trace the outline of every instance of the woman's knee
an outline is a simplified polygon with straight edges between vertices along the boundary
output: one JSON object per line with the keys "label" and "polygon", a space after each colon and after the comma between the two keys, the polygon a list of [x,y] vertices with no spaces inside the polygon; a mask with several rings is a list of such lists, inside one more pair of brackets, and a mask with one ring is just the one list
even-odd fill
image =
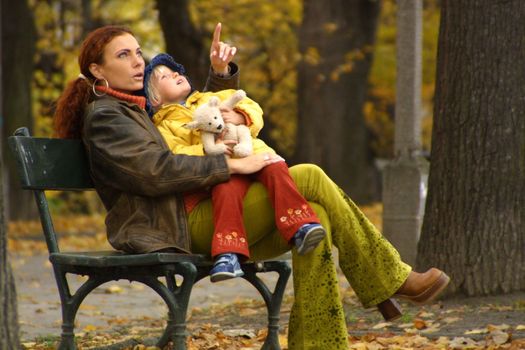
{"label": "woman's knee", "polygon": [[334,183],[320,167],[314,164],[299,164],[301,165],[294,166],[290,168],[290,173],[300,193],[309,201],[317,202],[323,205],[328,205],[330,201],[337,199],[331,196],[335,193],[332,191],[336,188]]}
{"label": "woman's knee", "polygon": [[289,168],[290,173],[293,178],[298,180],[303,178],[312,179],[316,179],[320,180],[329,178],[322,168],[315,164],[307,163],[300,164],[296,165]]}

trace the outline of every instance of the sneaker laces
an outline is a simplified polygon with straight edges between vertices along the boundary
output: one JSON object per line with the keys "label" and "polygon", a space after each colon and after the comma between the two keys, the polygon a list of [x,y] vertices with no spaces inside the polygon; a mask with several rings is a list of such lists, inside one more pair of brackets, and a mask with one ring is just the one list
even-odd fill
{"label": "sneaker laces", "polygon": [[232,265],[234,264],[236,259],[234,258],[237,257],[233,254],[224,254],[220,256],[219,259],[214,262],[214,266],[222,265],[223,264],[227,264],[231,263]]}

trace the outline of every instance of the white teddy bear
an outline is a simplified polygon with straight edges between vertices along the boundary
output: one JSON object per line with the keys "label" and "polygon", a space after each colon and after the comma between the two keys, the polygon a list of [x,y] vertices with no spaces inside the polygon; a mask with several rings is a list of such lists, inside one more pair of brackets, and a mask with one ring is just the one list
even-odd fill
{"label": "white teddy bear", "polygon": [[220,108],[225,107],[232,109],[240,101],[246,97],[246,93],[242,90],[237,90],[227,99],[221,103],[219,98],[215,96],[211,97],[208,102],[196,108],[193,115],[193,121],[184,126],[190,129],[199,129],[201,132],[201,138],[204,148],[206,154],[213,155],[225,153],[227,146],[223,143],[215,143],[216,138],[224,132],[223,139],[237,141],[237,143],[233,148],[234,157],[241,158],[251,155],[253,151],[252,140],[249,128],[245,125],[237,125],[229,123],[225,123],[221,115]]}

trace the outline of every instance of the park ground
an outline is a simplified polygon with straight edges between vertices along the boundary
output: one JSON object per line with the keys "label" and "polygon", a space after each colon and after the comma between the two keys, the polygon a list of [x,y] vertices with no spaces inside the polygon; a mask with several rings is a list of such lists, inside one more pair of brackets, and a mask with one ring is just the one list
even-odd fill
{"label": "park ground", "polygon": [[[363,309],[342,274],[340,284],[347,320],[351,349],[367,350],[392,349],[525,349],[525,293],[489,297],[444,299],[423,307],[402,304],[405,313],[401,319],[391,323],[384,322],[377,311]],[[167,309],[157,295],[141,284],[119,281],[102,286],[85,300],[79,311],[75,332],[79,349],[111,350],[116,349],[157,349],[153,345],[163,329]],[[240,279],[212,284],[206,279],[194,287],[188,313],[188,350],[249,349],[260,349],[266,334],[266,307],[252,286]],[[60,304],[50,264],[47,260],[45,244],[39,235],[39,223],[13,223],[8,226],[10,258],[17,284],[20,326],[23,349],[55,349],[60,333]],[[63,249],[108,249],[100,218],[78,217],[56,222],[57,231],[62,232]],[[283,350],[287,349],[287,323],[293,301],[293,288],[289,282],[281,312],[280,344]],[[271,284],[276,279],[262,275]],[[79,285],[80,279],[73,279],[70,284]]]}

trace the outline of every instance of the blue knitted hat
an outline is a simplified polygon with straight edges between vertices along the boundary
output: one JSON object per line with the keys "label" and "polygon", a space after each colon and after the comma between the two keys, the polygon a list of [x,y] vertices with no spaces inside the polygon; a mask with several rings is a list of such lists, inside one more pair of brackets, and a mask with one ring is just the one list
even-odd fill
{"label": "blue knitted hat", "polygon": [[159,65],[163,65],[169,68],[173,71],[183,75],[185,74],[185,70],[184,66],[176,62],[170,55],[165,53],[162,53],[155,56],[149,63],[145,68],[144,75],[144,79],[143,81],[145,93],[146,98],[148,98],[146,88],[154,68]]}
{"label": "blue knitted hat", "polygon": [[185,70],[184,66],[176,62],[170,55],[165,53],[162,53],[155,56],[149,63],[145,68],[143,82],[143,88],[142,95],[146,96],[147,104],[146,109],[151,117],[152,111],[147,92],[147,85],[148,83],[154,68],[159,65],[163,65],[175,72],[177,72],[182,75],[185,75]]}

